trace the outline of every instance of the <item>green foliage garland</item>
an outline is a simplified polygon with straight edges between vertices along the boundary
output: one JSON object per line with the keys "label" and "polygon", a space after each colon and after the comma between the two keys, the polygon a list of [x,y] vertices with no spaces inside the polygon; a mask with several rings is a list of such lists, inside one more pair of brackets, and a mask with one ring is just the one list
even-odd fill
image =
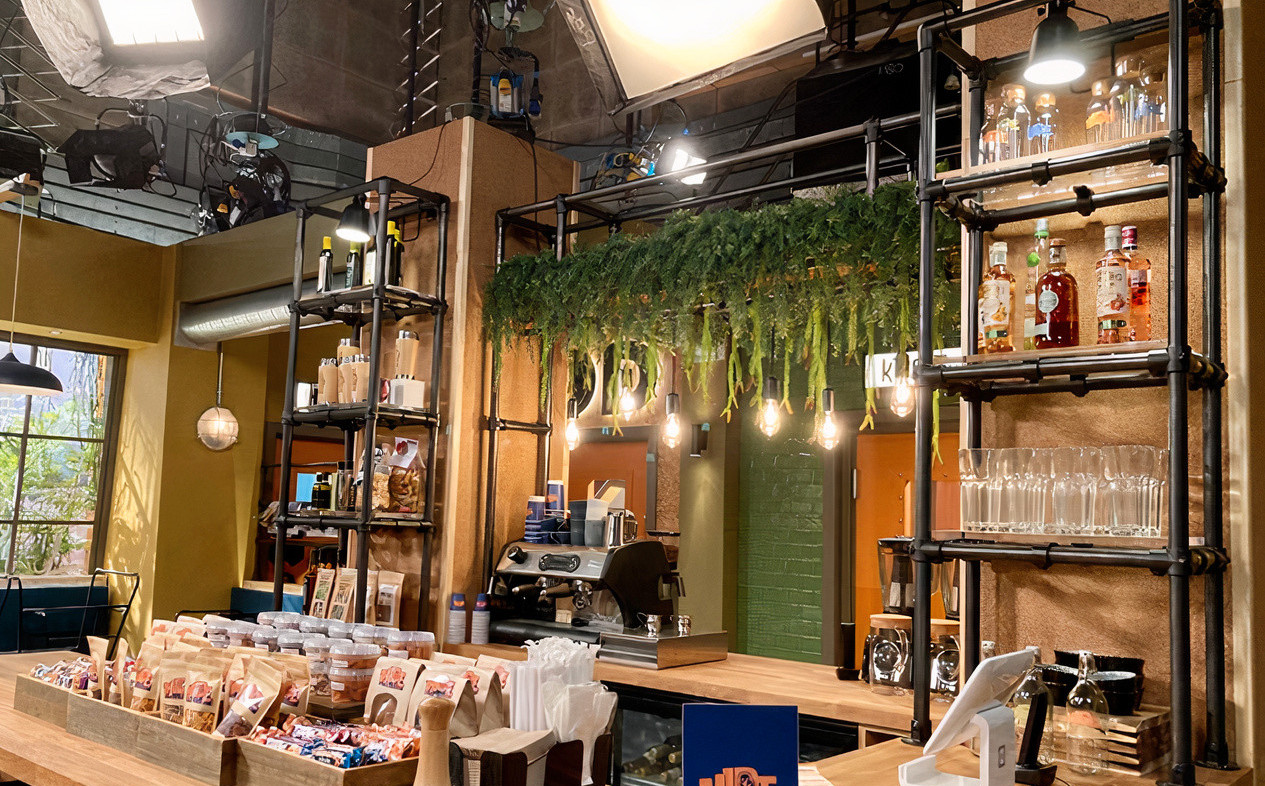
{"label": "green foliage garland", "polygon": [[[856,361],[868,354],[913,348],[916,336],[919,209],[912,183],[882,186],[872,195],[840,188],[824,199],[796,199],[752,209],[673,214],[657,232],[643,236],[616,235],[599,245],[578,249],[559,261],[551,250],[512,258],[501,265],[489,285],[484,304],[485,329],[491,345],[508,349],[525,340],[543,355],[560,340],[569,351],[600,352],[613,343],[616,368],[636,344],[645,348],[649,390],[654,388],[659,358],[676,352],[692,385],[698,387],[710,364],[727,356],[728,393],[723,415],[730,416],[743,390],[759,390],[766,365],[787,378],[791,362],[805,363],[809,373],[807,406],[813,406],[826,381],[830,358]],[[957,228],[951,221],[938,217],[933,329],[940,346],[946,325],[955,330],[959,308],[960,266]],[[867,391],[867,415],[873,415],[874,391]]]}

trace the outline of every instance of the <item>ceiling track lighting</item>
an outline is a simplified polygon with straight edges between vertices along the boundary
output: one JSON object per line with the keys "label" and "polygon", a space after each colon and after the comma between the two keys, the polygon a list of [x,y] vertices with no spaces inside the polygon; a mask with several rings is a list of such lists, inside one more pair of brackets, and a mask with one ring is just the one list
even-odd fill
{"label": "ceiling track lighting", "polygon": [[373,225],[372,218],[366,205],[366,200],[363,194],[358,194],[343,211],[334,234],[346,241],[357,243],[368,243],[373,235]]}
{"label": "ceiling track lighting", "polygon": [[569,450],[574,451],[578,445],[580,436],[578,425],[579,403],[575,397],[570,397],[567,402],[567,417],[564,432],[564,436]]}
{"label": "ceiling track lighting", "polygon": [[1086,71],[1086,58],[1079,28],[1067,13],[1075,4],[1070,0],[1051,0],[1044,10],[1044,18],[1039,21],[1032,37],[1027,66],[1023,74],[1026,82],[1039,85],[1059,85],[1069,83],[1083,76]]}
{"label": "ceiling track lighting", "polygon": [[25,204],[26,194],[21,196],[15,263],[13,299],[11,309],[9,344],[9,351],[0,361],[0,394],[43,396],[52,396],[63,392],[62,382],[50,371],[18,360],[13,350],[16,325],[16,314]]}
{"label": "ceiling track lighting", "polygon": [[835,411],[835,404],[834,389],[827,387],[821,391],[822,417],[817,436],[819,444],[827,451],[833,451],[839,444],[840,429]]}

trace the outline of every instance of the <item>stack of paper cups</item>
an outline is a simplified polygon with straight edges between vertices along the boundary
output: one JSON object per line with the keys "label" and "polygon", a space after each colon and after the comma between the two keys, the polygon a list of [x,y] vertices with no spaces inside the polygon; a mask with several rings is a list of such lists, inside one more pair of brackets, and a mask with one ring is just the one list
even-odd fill
{"label": "stack of paper cups", "polygon": [[487,644],[489,640],[490,614],[488,595],[480,592],[477,597],[475,606],[471,616],[471,632],[470,643],[475,644]]}
{"label": "stack of paper cups", "polygon": [[452,593],[451,602],[448,620],[447,634],[445,640],[446,644],[459,644],[466,643],[466,620],[467,614],[466,610],[465,597],[463,593]]}

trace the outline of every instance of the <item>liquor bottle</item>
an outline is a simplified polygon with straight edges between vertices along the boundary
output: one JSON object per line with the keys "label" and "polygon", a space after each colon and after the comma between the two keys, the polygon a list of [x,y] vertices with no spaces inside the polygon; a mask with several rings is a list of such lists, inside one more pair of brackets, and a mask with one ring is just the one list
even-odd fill
{"label": "liquor bottle", "polygon": [[1113,138],[1111,134],[1112,127],[1110,102],[1108,97],[1109,89],[1108,83],[1104,80],[1098,80],[1092,84],[1092,97],[1087,109],[1086,124],[1086,142],[1091,143],[1101,143],[1109,141]]}
{"label": "liquor bottle", "polygon": [[1122,231],[1123,251],[1128,257],[1128,280],[1130,299],[1128,341],[1149,341],[1151,337],[1150,290],[1151,264],[1144,254],[1139,251],[1137,236],[1137,228],[1133,226],[1125,226]]}
{"label": "liquor bottle", "polygon": [[322,242],[322,250],[318,258],[317,291],[323,293],[332,291],[334,287],[332,237],[324,236]]}
{"label": "liquor bottle", "polygon": [[1043,92],[1037,95],[1035,102],[1035,113],[1032,118],[1028,131],[1029,153],[1034,155],[1039,154],[1048,154],[1059,148],[1059,115],[1054,94],[1050,92]]}
{"label": "liquor bottle", "polygon": [[997,125],[999,110],[999,104],[996,100],[986,102],[985,115],[981,128],[981,134],[979,154],[979,164],[987,164],[998,161],[1000,137]]}
{"label": "liquor bottle", "polygon": [[402,269],[404,245],[402,239],[402,231],[394,221],[388,221],[388,231],[391,238],[391,253],[389,260],[387,283],[391,285],[400,286],[402,281]]}
{"label": "liquor bottle", "polygon": [[360,244],[356,243],[351,243],[348,255],[345,276],[345,282],[348,289],[359,286],[362,282],[363,274],[363,259]]}
{"label": "liquor bottle", "polygon": [[1008,84],[1002,87],[1003,104],[999,112],[997,126],[999,133],[999,151],[998,160],[1012,160],[1028,154],[1028,132],[1031,120],[1030,113],[1026,105],[1026,89],[1020,84]]}
{"label": "liquor bottle", "polygon": [[1167,97],[1164,83],[1165,69],[1161,66],[1153,66],[1145,69],[1141,75],[1141,80],[1143,95],[1142,105],[1144,114],[1141,124],[1141,134],[1154,133],[1168,130],[1166,111],[1166,105]]}
{"label": "liquor bottle", "polygon": [[978,290],[978,318],[979,322],[978,351],[982,353],[1010,352],[1014,349],[1010,333],[1010,325],[1013,308],[1015,283],[1013,275],[1006,269],[1007,244],[1003,240],[991,244],[989,269],[984,275]]}
{"label": "liquor bottle", "polygon": [[1112,121],[1115,139],[1129,139],[1141,133],[1138,111],[1139,102],[1144,100],[1139,77],[1144,62],[1136,56],[1125,56],[1117,59],[1115,63],[1115,73],[1116,77],[1111,86],[1110,97]]}
{"label": "liquor bottle", "polygon": [[1098,344],[1111,344],[1120,343],[1127,338],[1130,311],[1129,258],[1122,250],[1122,234],[1120,226],[1107,226],[1105,230],[1105,252],[1096,265],[1096,311],[1098,323]]}
{"label": "liquor bottle", "polygon": [[1027,270],[1025,279],[1024,302],[1024,350],[1036,350],[1036,285],[1040,275],[1040,261],[1048,255],[1049,247],[1048,219],[1037,219],[1034,245],[1027,255]]}
{"label": "liquor bottle", "polygon": [[1037,304],[1035,344],[1038,349],[1079,346],[1078,292],[1075,277],[1066,270],[1065,240],[1053,237],[1049,242],[1050,257],[1047,269],[1037,282]]}

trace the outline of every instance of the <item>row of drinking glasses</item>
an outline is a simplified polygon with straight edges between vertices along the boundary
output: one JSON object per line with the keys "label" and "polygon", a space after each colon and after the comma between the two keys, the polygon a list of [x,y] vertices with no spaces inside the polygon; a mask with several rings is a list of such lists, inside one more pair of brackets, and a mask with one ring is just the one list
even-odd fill
{"label": "row of drinking glasses", "polygon": [[962,530],[966,532],[1014,533],[1052,535],[1105,535],[1131,537],[1161,537],[1165,528],[1168,467],[1168,451],[1145,445],[1095,447],[960,449],[961,509]]}

